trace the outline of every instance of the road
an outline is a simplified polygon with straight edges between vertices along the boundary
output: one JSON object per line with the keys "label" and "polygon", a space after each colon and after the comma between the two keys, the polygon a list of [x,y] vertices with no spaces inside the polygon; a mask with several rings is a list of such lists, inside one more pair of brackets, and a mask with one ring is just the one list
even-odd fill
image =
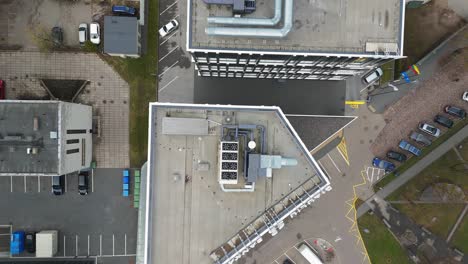
{"label": "road", "polygon": [[425,168],[443,155],[466,138],[468,135],[468,126],[466,126],[458,132],[440,145],[427,155],[391,182],[382,189],[372,196],[363,204],[357,209],[357,217],[361,216],[371,209],[372,205],[371,201],[376,198],[385,199],[389,195],[405,184],[410,180],[421,172]]}

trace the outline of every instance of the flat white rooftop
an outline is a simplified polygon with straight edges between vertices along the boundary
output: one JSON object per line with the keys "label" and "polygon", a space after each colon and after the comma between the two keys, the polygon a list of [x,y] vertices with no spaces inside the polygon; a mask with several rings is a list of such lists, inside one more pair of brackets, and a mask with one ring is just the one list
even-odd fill
{"label": "flat white rooftop", "polygon": [[[205,31],[207,27],[247,27],[208,23],[207,17],[229,17],[233,16],[231,6],[213,4],[208,5],[202,0],[188,0],[188,49],[194,51],[200,50],[252,52],[257,53],[274,53],[329,54],[370,55],[376,55],[375,49],[381,55],[385,55],[385,51],[394,51],[388,56],[402,56],[402,51],[404,20],[404,0],[362,0],[356,1],[334,0],[293,0],[293,23],[291,31],[283,38],[273,38],[209,36]],[[257,18],[270,18],[274,16],[275,0],[256,0],[256,11],[242,17]],[[281,28],[284,22],[284,1],[281,21],[276,26],[262,27],[265,28]],[[260,26],[253,26],[254,29]]]}
{"label": "flat white rooftop", "polygon": [[[279,108],[269,107],[163,104],[155,103],[150,106],[150,132],[149,136],[148,183],[147,212],[147,263],[213,263],[210,254],[271,207],[303,184],[322,186],[328,186],[329,182],[296,134]],[[226,117],[231,117],[231,124],[253,124],[265,127],[265,154],[277,155],[298,160],[298,165],[273,170],[273,178],[262,177],[255,183],[255,192],[223,192],[218,182],[218,153],[222,126],[227,121]],[[192,118],[209,120],[209,135],[173,135],[163,134],[162,122],[165,117],[178,118]]]}

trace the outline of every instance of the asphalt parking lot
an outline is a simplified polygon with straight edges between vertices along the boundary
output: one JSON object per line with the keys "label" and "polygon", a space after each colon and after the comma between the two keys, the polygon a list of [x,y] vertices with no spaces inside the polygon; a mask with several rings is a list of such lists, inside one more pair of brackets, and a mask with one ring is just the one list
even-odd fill
{"label": "asphalt parking lot", "polygon": [[0,226],[10,226],[13,232],[17,230],[36,231],[50,229],[59,231],[59,243],[57,257],[77,257],[96,256],[110,259],[105,262],[115,263],[120,256],[124,262],[129,258],[133,258],[136,252],[137,216],[137,209],[133,208],[133,202],[132,197],[122,197],[121,169],[96,169],[89,179],[90,187],[88,196],[79,196],[77,189],[77,175],[67,175],[65,195],[59,196],[51,195],[51,177],[0,177],[0,186],[0,211],[9,213],[0,214]]}
{"label": "asphalt parking lot", "polygon": [[193,103],[194,72],[194,68],[191,62],[191,56],[186,50],[186,10],[187,4],[186,0],[161,0],[159,3],[160,16],[159,14],[159,27],[161,27],[173,19],[176,19],[179,23],[179,28],[164,38],[159,37],[159,50],[158,79],[159,83],[158,88],[158,101],[167,102]]}

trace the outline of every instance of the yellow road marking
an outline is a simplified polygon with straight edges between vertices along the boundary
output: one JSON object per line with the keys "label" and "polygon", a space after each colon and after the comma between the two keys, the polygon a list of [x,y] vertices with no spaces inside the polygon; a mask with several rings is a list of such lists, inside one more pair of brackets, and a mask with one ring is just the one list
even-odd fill
{"label": "yellow road marking", "polygon": [[349,167],[349,165],[350,165],[348,153],[346,145],[346,141],[344,136],[343,136],[341,141],[338,145],[337,148],[339,152]]}
{"label": "yellow road marking", "polygon": [[350,107],[355,109],[359,108],[359,106],[363,105],[367,102],[363,101],[345,101],[345,105],[349,105]]}
{"label": "yellow road marking", "polygon": [[371,261],[367,251],[367,249],[362,238],[362,236],[358,226],[357,219],[357,215],[356,206],[355,204],[358,198],[357,196],[356,189],[359,187],[367,184],[365,177],[366,171],[364,170],[362,171],[361,172],[361,176],[363,180],[360,184],[353,185],[353,196],[350,200],[346,201],[346,204],[350,207],[348,211],[345,216],[346,218],[352,222],[352,225],[349,231],[351,233],[357,238],[356,244],[357,246],[360,242],[363,249],[364,247],[363,258],[362,263],[365,263],[367,259],[367,263],[371,263]]}

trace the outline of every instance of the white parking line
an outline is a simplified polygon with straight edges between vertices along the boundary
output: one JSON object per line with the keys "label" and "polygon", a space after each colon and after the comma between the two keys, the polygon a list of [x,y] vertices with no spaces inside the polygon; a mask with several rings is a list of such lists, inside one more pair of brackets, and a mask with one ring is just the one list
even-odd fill
{"label": "white parking line", "polygon": [[65,192],[67,192],[67,174],[64,175],[65,179]]}
{"label": "white parking line", "polygon": [[[291,262],[295,264],[295,263],[290,256],[286,254],[286,251],[284,254]],[[297,250],[297,249],[296,248],[296,250]]]}
{"label": "white parking line", "polygon": [[76,235],[75,238],[75,248],[76,246],[75,256],[79,256],[78,251],[78,235]]}
{"label": "white parking line", "polygon": [[26,194],[27,190],[26,177],[25,175],[24,177],[24,191]]}
{"label": "white parking line", "polygon": [[91,186],[92,184],[91,192],[94,192],[94,169],[92,169],[91,178]]}
{"label": "white parking line", "polygon": [[100,233],[100,256],[102,256],[102,236]]}
{"label": "white parking line", "polygon": [[330,154],[327,154],[328,157],[331,161],[335,167],[338,171],[338,172],[342,173],[340,169],[338,167],[334,161],[331,157]]}
{"label": "white parking line", "polygon": [[125,233],[125,239],[124,250],[124,254],[127,255],[127,236]]}
{"label": "white parking line", "polygon": [[160,89],[159,88],[159,92],[161,92],[166,88],[173,82],[180,77],[178,76],[175,77],[164,86]]}
{"label": "white parking line", "polygon": [[63,239],[63,243],[64,247],[63,245],[64,254],[64,258],[66,255],[66,237],[64,234]]}
{"label": "white parking line", "polygon": [[160,46],[167,42],[170,38],[176,34],[178,32],[174,32],[173,34],[168,37],[162,42],[159,44]]}
{"label": "white parking line", "polygon": [[180,61],[177,61],[169,67],[160,74],[159,73],[159,77],[160,77],[174,66]]}
{"label": "white parking line", "polygon": [[162,15],[164,13],[178,2],[179,1],[176,1],[168,7],[163,11],[159,14]]}
{"label": "white parking line", "polygon": [[330,177],[332,176],[328,173],[328,172],[323,165],[319,159],[318,162],[324,172]]}
{"label": "white parking line", "polygon": [[13,182],[12,184],[13,180],[12,181],[13,177],[11,176],[10,176],[10,182],[11,192],[13,192]]}
{"label": "white parking line", "polygon": [[178,44],[174,49],[171,50],[158,61],[161,62],[163,60],[169,55],[177,49],[179,48]]}
{"label": "white parking line", "polygon": [[90,254],[90,237],[88,234],[88,239],[87,244],[88,242],[87,246],[88,244],[87,251],[88,252],[87,256],[91,255]]}
{"label": "white parking line", "polygon": [[38,191],[40,194],[40,176],[38,176]]}
{"label": "white parking line", "polygon": [[113,233],[112,238],[112,242],[113,250],[113,254],[111,255],[115,256],[115,237]]}

